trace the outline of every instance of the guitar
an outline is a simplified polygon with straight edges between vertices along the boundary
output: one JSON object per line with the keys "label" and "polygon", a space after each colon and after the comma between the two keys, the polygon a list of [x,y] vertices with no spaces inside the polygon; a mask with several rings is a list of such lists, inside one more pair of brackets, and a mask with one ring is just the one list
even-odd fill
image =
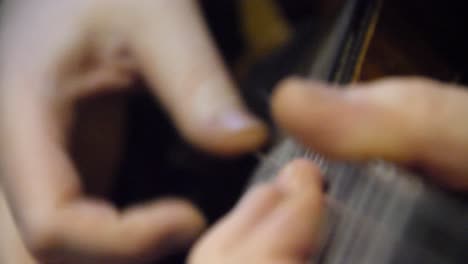
{"label": "guitar", "polygon": [[[468,200],[461,195],[452,193],[428,182],[416,174],[385,161],[377,160],[360,163],[353,163],[329,160],[317,153],[300,145],[292,139],[280,133],[270,151],[262,157],[259,165],[252,177],[251,185],[270,179],[282,165],[297,157],[306,157],[316,162],[321,168],[325,177],[328,209],[318,254],[311,262],[324,264],[353,263],[406,264],[415,263],[434,264],[451,263],[455,264],[468,263]],[[378,37],[378,25],[382,7],[382,1],[374,0],[350,0],[343,1],[334,16],[316,20],[316,25],[310,24],[301,43],[308,43],[311,47],[302,53],[302,63],[297,64],[296,72],[312,78],[343,84],[362,79],[362,75],[380,77],[379,73],[363,73],[366,69],[366,50],[374,49],[372,41]],[[450,75],[445,72],[438,71],[446,77]]]}

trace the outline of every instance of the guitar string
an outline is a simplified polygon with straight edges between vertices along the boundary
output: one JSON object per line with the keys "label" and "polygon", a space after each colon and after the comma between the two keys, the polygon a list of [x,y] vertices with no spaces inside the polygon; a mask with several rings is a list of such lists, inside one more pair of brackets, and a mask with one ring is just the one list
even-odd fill
{"label": "guitar string", "polygon": [[[348,211],[348,216],[352,214],[352,219],[347,218],[345,224],[341,224],[338,228],[337,246],[333,246],[329,255],[332,259],[327,263],[342,263],[349,262],[350,259],[355,259],[355,263],[374,263],[377,261],[384,264],[383,260],[391,260],[395,253],[394,247],[398,242],[402,241],[401,233],[390,233],[386,227],[385,221],[389,221],[393,216],[395,206],[402,206],[401,197],[397,196],[397,192],[385,192],[385,189],[376,188],[378,181],[378,177],[360,177],[356,183],[359,190],[354,190],[354,195],[345,203],[339,201],[337,197],[333,197],[334,193],[329,193],[329,203],[335,203],[335,212],[337,207],[341,207],[343,211]],[[385,196],[386,205],[383,209],[380,207],[372,209],[371,204],[380,204],[374,200],[380,197]],[[411,245],[407,242],[399,244],[407,244],[413,248],[417,246],[416,250],[423,251],[426,257],[434,254],[417,244]],[[400,231],[403,222],[395,221],[399,218],[392,220],[393,228],[397,227]],[[346,177],[337,177],[333,183],[339,187],[344,186],[339,183]],[[374,240],[381,235],[387,238],[382,240]],[[305,156],[311,156],[311,152],[307,151]],[[314,152],[313,156],[318,157],[322,157]],[[433,259],[441,260],[441,257],[433,257]],[[372,226],[368,231],[367,223]],[[377,221],[377,216],[384,220]],[[365,214],[358,215],[364,210]],[[398,212],[402,214],[403,210]]]}
{"label": "guitar string", "polygon": [[[325,201],[329,209],[339,217],[357,220],[361,221],[361,226],[366,226],[362,229],[367,233],[368,232],[374,235],[373,237],[378,237],[382,236],[388,238],[394,238],[397,234],[392,233],[387,227],[385,223],[381,222],[377,222],[371,217],[367,215],[363,212],[358,213],[349,208],[346,204],[327,194],[325,196]],[[425,248],[418,244],[412,243],[408,241],[401,238],[397,241],[411,248],[418,251],[423,252],[432,257],[441,263],[447,263],[444,262],[446,257],[439,254],[436,254],[429,249]],[[260,161],[265,162],[273,166],[275,171],[282,167],[281,163],[276,163],[276,160],[270,156],[271,157],[266,158],[264,154],[260,153],[256,153],[257,158],[260,158]],[[297,154],[302,151],[298,150],[295,154]],[[370,197],[364,197],[368,199]]]}
{"label": "guitar string", "polygon": [[[364,213],[357,213],[352,210],[345,204],[337,200],[329,195],[326,195],[326,202],[330,209],[342,217],[348,217],[357,220],[361,221],[362,226],[363,225],[367,224],[373,228],[365,229],[367,233],[368,232],[375,234],[382,235],[385,237],[392,237],[395,235],[389,231],[382,222],[377,223],[370,217]],[[417,244],[411,243],[405,240],[401,240],[402,243],[416,250],[424,252],[438,260],[442,261],[445,257],[436,255],[428,249],[424,248]],[[281,166],[275,166],[278,168]],[[445,263],[444,261],[440,263]]]}
{"label": "guitar string", "polygon": [[[355,212],[344,203],[336,199],[329,194],[325,194],[325,202],[330,210],[338,215],[342,218],[352,218],[361,221],[361,226],[366,225],[363,223],[368,223],[372,228],[364,229],[366,233],[371,233],[377,238],[379,234],[387,238],[391,238],[402,234],[397,234],[393,233],[388,229],[388,225],[381,221],[377,222],[364,212]],[[327,163],[323,156],[312,153],[308,148],[303,155],[299,155],[302,151],[299,147],[295,147],[292,154],[287,152],[285,161],[290,160],[296,157],[305,157],[311,159],[322,169],[326,170],[328,166],[322,166]],[[403,239],[403,237],[399,237],[397,241],[401,244],[405,245],[413,249],[424,253],[441,263],[446,263],[445,258],[447,257],[440,254],[436,254],[429,249],[425,247]],[[255,156],[260,161],[264,161],[273,166],[273,172],[277,172],[281,168],[284,163],[280,162],[285,158],[282,158],[279,162],[271,155],[267,157],[264,153],[257,152]],[[261,100],[268,105],[270,104],[270,99],[271,95],[267,91],[261,90],[256,90],[262,92]],[[341,84],[339,81],[335,81],[328,84],[333,87],[340,88]],[[372,197],[367,197],[360,197],[364,201]],[[325,232],[331,231],[334,227],[329,227],[329,230],[325,230]],[[368,239],[373,243],[378,241]],[[392,196],[386,198],[389,200],[393,198]],[[385,239],[383,239],[381,243],[385,243]],[[397,194],[393,193],[391,195],[395,196]],[[349,262],[349,258],[345,261]],[[336,262],[339,263],[345,263],[343,262]],[[342,257],[346,257],[343,254]],[[321,251],[319,251],[319,256]]]}

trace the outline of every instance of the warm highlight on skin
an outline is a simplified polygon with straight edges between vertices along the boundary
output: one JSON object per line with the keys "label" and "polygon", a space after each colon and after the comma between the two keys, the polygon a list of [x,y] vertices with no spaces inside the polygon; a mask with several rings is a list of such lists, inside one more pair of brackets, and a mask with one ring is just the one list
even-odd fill
{"label": "warm highlight on skin", "polygon": [[273,95],[272,108],[273,114],[280,125],[307,145],[332,157],[349,160],[363,160],[371,158],[382,158],[406,165],[415,165],[426,170],[438,182],[458,190],[468,189],[468,163],[466,159],[468,155],[468,124],[465,119],[468,114],[468,92],[456,86],[420,78],[394,78],[366,84],[353,85],[350,89],[340,90],[329,87],[325,84],[297,79],[291,79],[282,83]]}
{"label": "warm highlight on skin", "polygon": [[296,160],[287,165],[278,175],[274,182],[261,184],[248,192],[234,209],[202,238],[193,249],[188,264],[210,264],[221,263],[225,264],[248,263],[263,264],[276,263],[299,264],[306,263],[313,253],[315,240],[319,231],[322,210],[324,205],[322,193],[321,179],[319,169],[313,164],[306,160]]}
{"label": "warm highlight on skin", "polygon": [[[29,251],[40,261],[59,260],[65,263],[132,263],[160,258],[190,244],[205,227],[205,219],[199,210],[189,202],[179,199],[153,201],[121,212],[105,201],[97,201],[86,196],[82,186],[82,177],[72,161],[68,148],[69,133],[73,123],[73,110],[77,101],[83,97],[130,88],[137,75],[145,78],[156,101],[162,104],[185,140],[204,151],[219,155],[238,155],[257,149],[267,138],[265,125],[249,113],[239,96],[205,25],[195,0],[140,0],[134,1],[122,0],[100,1],[91,0],[43,1],[27,0],[21,1],[7,0],[2,2],[0,33],[0,150],[1,184],[19,231]],[[118,152],[106,156],[103,150],[97,162],[116,165],[119,159]],[[99,186],[108,186],[113,182],[108,171],[97,174]],[[109,129],[111,141],[104,144],[120,145],[123,137]],[[114,129],[123,129],[118,121]],[[95,148],[104,146],[97,141]],[[110,171],[115,167],[106,165]]]}

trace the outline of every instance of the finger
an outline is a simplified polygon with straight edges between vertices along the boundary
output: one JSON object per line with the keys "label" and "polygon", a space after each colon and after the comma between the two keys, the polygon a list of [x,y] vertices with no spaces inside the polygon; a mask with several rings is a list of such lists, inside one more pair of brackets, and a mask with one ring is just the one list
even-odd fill
{"label": "finger", "polygon": [[60,96],[73,101],[79,98],[86,98],[87,96],[129,88],[134,80],[137,72],[137,65],[134,59],[129,53],[127,42],[122,39],[124,37],[117,37],[115,33],[110,33],[104,29],[96,30],[101,31],[101,35],[95,36],[93,39],[85,41],[82,48],[83,52],[77,59],[65,62],[67,66],[73,69],[77,65],[83,65],[84,69],[77,68],[74,76],[69,77],[63,85],[68,89],[59,89]]}
{"label": "finger", "polygon": [[208,248],[213,251],[219,250],[222,251],[237,246],[247,240],[251,233],[264,218],[267,215],[276,207],[283,197],[282,193],[278,187],[273,183],[266,183],[256,186],[245,195],[236,207],[207,234],[200,244],[204,245],[204,248]]}
{"label": "finger", "polygon": [[143,258],[150,258],[163,252],[155,249],[172,249],[190,241],[200,232],[204,225],[204,219],[197,210],[187,203],[178,201],[155,203],[120,214],[107,205],[85,200],[76,171],[65,150],[65,127],[61,124],[68,123],[67,118],[62,115],[68,111],[56,111],[67,107],[36,94],[34,89],[25,89],[20,82],[14,93],[7,92],[7,100],[3,100],[2,122],[1,151],[3,172],[1,177],[15,216],[26,243],[33,253],[42,260],[59,259],[63,258],[66,263],[73,263],[74,259],[85,259],[91,263],[95,260],[108,260],[115,256],[122,261]]}
{"label": "finger", "polygon": [[106,204],[101,205],[94,201],[81,200],[69,205],[64,210],[60,211],[56,219],[58,227],[51,239],[55,239],[54,243],[59,244],[57,255],[64,253],[73,256],[90,256],[92,260],[123,261],[130,263],[154,260],[171,253],[176,249],[188,247],[201,232],[205,225],[204,217],[190,203],[180,200],[170,200],[158,201],[142,206],[131,208],[120,214]]}
{"label": "finger", "polygon": [[258,251],[268,256],[275,256],[280,260],[294,260],[298,263],[304,263],[309,260],[313,252],[315,246],[314,244],[318,236],[318,231],[321,220],[323,201],[321,183],[319,169],[307,160],[296,160],[286,166],[279,175],[277,183],[283,190],[285,197],[281,202],[269,215],[265,217],[264,222],[251,235],[253,239],[249,245],[256,245]]}
{"label": "finger", "polygon": [[0,187],[0,234],[2,234],[0,237],[0,263],[12,263],[33,264],[37,263],[27,251],[24,246],[20,237],[13,219]]}
{"label": "finger", "polygon": [[361,85],[354,85],[353,89],[341,91],[320,83],[292,80],[284,82],[274,95],[273,102],[273,113],[278,123],[305,143],[318,151],[334,157],[353,160],[362,160],[372,158],[381,158],[402,163],[423,166],[440,181],[453,188],[468,189],[468,165],[465,158],[468,153],[468,125],[464,120],[468,112],[468,93],[457,87],[423,79],[410,78],[408,79],[392,79]]}
{"label": "finger", "polygon": [[146,5],[140,3],[134,12],[138,17],[133,18],[139,23],[133,25],[132,37],[134,52],[145,76],[152,88],[175,122],[181,133],[188,141],[205,150],[227,155],[247,152],[260,146],[266,138],[266,127],[248,112],[236,90],[234,85],[228,74],[203,22],[195,1],[176,0],[174,1],[143,1]]}

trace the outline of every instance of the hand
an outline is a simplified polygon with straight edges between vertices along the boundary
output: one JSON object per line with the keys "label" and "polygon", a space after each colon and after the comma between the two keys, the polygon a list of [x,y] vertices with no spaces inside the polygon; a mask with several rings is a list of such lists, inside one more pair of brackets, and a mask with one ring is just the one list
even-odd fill
{"label": "hand", "polygon": [[[457,86],[418,78],[388,79],[372,83],[352,85],[349,89],[340,90],[323,83],[302,80],[295,78],[283,82],[272,98],[273,114],[277,122],[305,144],[331,157],[349,160],[364,160],[372,158],[384,158],[404,165],[415,166],[425,170],[435,180],[446,186],[456,190],[468,190],[468,124],[465,119],[468,114],[468,92]],[[304,161],[294,163],[281,173],[278,181],[254,188],[230,214],[205,235],[192,251],[190,264],[215,263],[273,263],[306,264],[314,250],[313,242],[316,237],[321,210],[321,193],[316,180],[318,172]],[[294,183],[297,188],[284,190],[284,183]]]}
{"label": "hand", "polygon": [[320,180],[319,169],[308,161],[304,160],[296,160],[285,167],[274,182],[266,183],[253,187],[232,211],[213,228],[196,244],[189,257],[188,264],[235,264],[239,263],[266,264],[278,263],[285,264],[307,264],[313,252],[320,224],[322,210],[324,205]]}
{"label": "hand", "polygon": [[468,190],[468,123],[466,119],[468,112],[468,92],[462,87],[420,78],[392,78],[366,84],[356,84],[346,89],[336,89],[326,84],[296,79],[291,79],[282,83],[273,97],[273,114],[280,125],[308,146],[331,157],[348,160],[364,160],[374,158],[380,158],[422,170],[434,180],[447,187],[457,190]]}
{"label": "hand", "polygon": [[204,220],[200,212],[188,202],[176,199],[156,201],[119,212],[106,203],[85,197],[77,171],[72,163],[66,148],[69,127],[73,120],[73,106],[78,99],[95,93],[123,89],[129,85],[137,73],[141,74],[150,85],[152,92],[158,97],[186,140],[207,151],[228,155],[249,151],[260,145],[266,136],[265,126],[249,114],[240,99],[204,26],[195,1],[183,0],[156,1],[152,0],[111,0],[107,1],[79,0],[16,1],[3,1],[0,34],[0,143],[1,181],[10,207],[27,246],[39,261],[67,263],[112,263],[144,261],[163,255],[178,247],[185,246],[197,236],[204,227]]}

